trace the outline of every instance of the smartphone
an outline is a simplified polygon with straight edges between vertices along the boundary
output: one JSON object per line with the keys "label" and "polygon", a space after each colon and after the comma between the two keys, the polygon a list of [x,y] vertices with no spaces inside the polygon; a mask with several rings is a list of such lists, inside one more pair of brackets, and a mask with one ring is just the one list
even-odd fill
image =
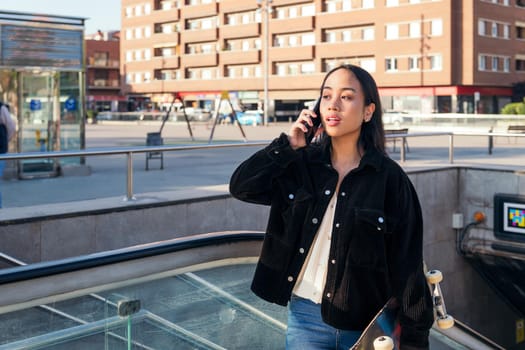
{"label": "smartphone", "polygon": [[316,134],[318,129],[321,124],[320,105],[320,98],[318,98],[313,108],[312,109],[316,115],[318,117],[314,118],[311,118],[313,123],[313,127],[307,124],[304,124],[307,126],[308,130],[305,134],[306,144],[310,144]]}

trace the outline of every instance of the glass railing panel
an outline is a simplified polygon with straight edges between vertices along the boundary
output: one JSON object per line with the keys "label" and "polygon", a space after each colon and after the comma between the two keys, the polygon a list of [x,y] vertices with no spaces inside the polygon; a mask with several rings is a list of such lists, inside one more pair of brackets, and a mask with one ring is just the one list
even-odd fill
{"label": "glass railing panel", "polygon": [[[249,347],[260,349],[279,349],[284,344],[286,309],[266,303],[253,295],[249,288],[255,264],[238,264],[240,265],[221,266],[175,275],[160,279],[126,286],[55,303],[0,315],[0,349],[13,349],[23,345],[25,349],[57,349],[61,348],[90,349],[96,348],[111,349],[126,349],[127,330],[124,319],[117,317],[117,304],[119,300],[136,299],[141,301],[141,309],[139,314],[131,316],[131,336],[134,348],[170,349],[176,345],[177,349],[244,349]],[[120,324],[115,324],[115,319],[120,320]]]}

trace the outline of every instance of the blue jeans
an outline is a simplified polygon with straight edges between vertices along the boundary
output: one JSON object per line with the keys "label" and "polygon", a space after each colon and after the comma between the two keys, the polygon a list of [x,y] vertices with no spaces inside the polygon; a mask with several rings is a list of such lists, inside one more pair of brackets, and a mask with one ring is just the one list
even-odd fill
{"label": "blue jeans", "polygon": [[323,322],[321,315],[321,305],[309,300],[292,295],[288,308],[288,327],[286,337],[286,350],[347,350],[355,344],[362,332],[358,331],[339,330]]}
{"label": "blue jeans", "polygon": [[5,166],[5,162],[4,160],[0,160],[0,208],[2,208],[2,200],[1,187],[1,183],[3,175],[3,173]]}

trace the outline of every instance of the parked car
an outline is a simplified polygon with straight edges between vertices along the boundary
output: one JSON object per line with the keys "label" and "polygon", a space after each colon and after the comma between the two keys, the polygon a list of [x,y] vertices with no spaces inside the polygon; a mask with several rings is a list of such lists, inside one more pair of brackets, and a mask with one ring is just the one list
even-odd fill
{"label": "parked car", "polygon": [[186,107],[184,110],[180,109],[176,112],[176,120],[179,121],[185,121],[184,115],[184,111],[185,111],[187,118],[188,116],[189,121],[207,121],[212,117],[212,113],[209,110],[200,108]]}
{"label": "parked car", "polygon": [[397,128],[402,124],[407,122],[408,114],[408,113],[400,111],[388,110],[383,113],[382,121],[383,120],[384,125],[392,125]]}
{"label": "parked car", "polygon": [[237,118],[240,124],[243,125],[262,125],[263,123],[263,115],[262,111],[256,110],[246,110],[248,111],[240,112],[236,112]]}

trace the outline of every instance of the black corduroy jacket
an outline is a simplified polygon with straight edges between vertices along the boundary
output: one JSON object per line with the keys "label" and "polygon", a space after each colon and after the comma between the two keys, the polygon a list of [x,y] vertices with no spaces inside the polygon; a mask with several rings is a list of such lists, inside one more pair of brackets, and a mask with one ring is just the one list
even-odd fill
{"label": "black corduroy jacket", "polygon": [[335,193],[338,174],[331,166],[329,145],[313,145],[295,150],[290,147],[287,135],[283,135],[239,165],[230,179],[230,191],[234,197],[243,201],[271,206],[264,242],[252,284],[252,290],[263,299],[282,305],[287,304],[332,195],[338,195],[333,225],[328,268],[321,306],[323,320],[328,324],[339,329],[363,330],[375,315],[392,296],[400,304],[401,344],[424,349],[428,347],[428,332],[433,322],[432,302],[423,270],[422,246],[423,236],[422,216],[418,197],[407,175],[395,161],[376,151],[366,151],[358,167],[350,172],[342,181],[339,192]]}

